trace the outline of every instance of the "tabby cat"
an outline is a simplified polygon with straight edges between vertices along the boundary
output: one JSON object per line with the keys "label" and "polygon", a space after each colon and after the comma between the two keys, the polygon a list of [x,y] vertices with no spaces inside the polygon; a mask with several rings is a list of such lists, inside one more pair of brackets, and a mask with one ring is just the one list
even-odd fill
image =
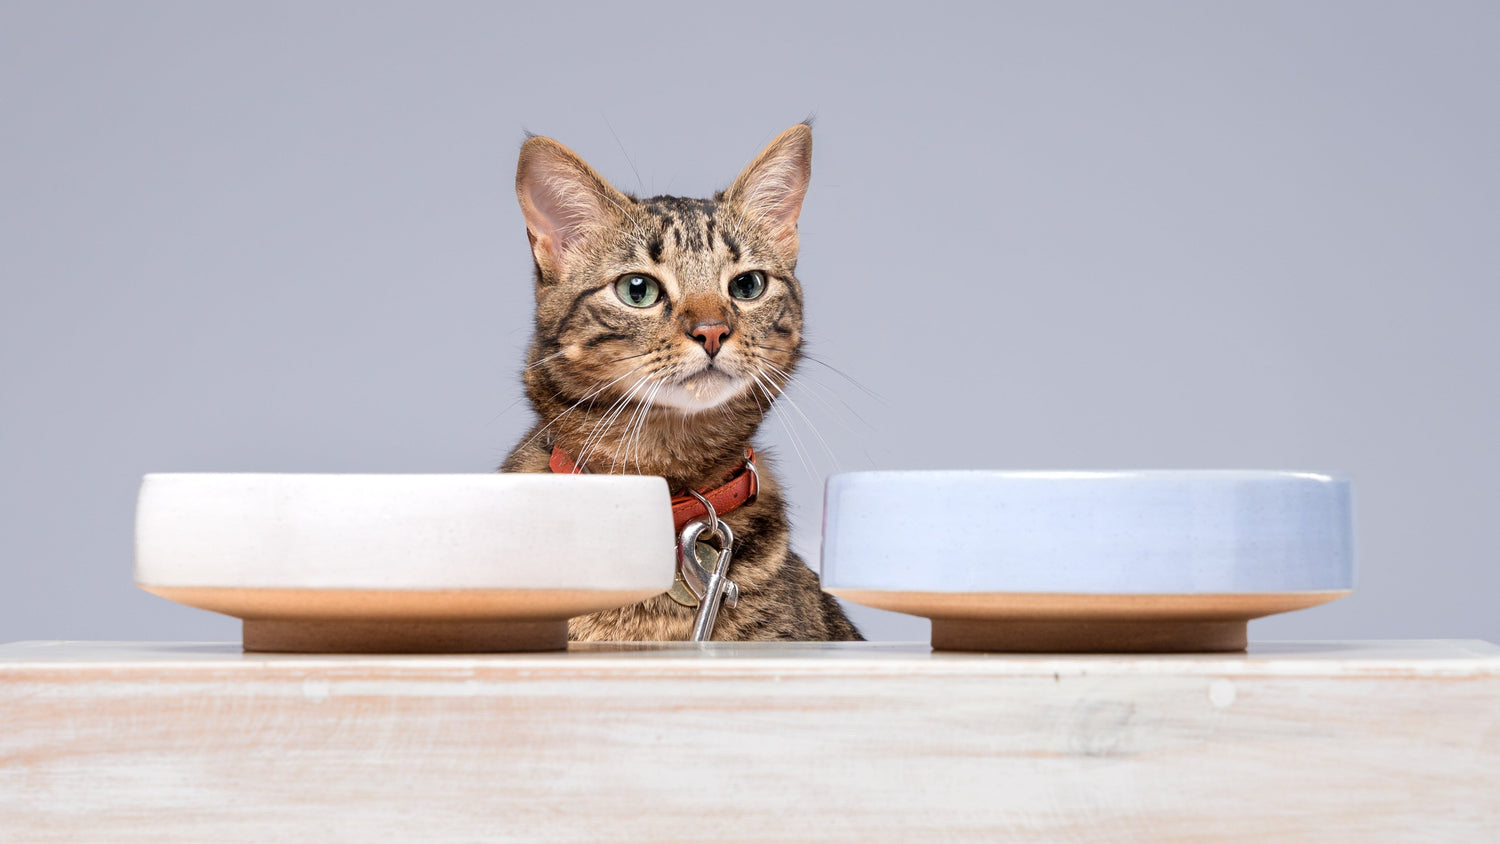
{"label": "tabby cat", "polygon": [[[801,356],[802,292],[794,273],[798,250],[797,221],[811,173],[811,129],[801,123],[778,136],[727,189],[706,200],[663,196],[641,199],[617,190],[572,151],[550,138],[530,137],[521,148],[516,184],[535,263],[536,324],[522,381],[538,421],[500,467],[505,472],[549,473],[555,453],[565,454],[583,472],[662,475],[674,493],[714,489],[743,469],[746,451],[772,402],[790,378]],[[857,640],[862,638],[833,598],[822,592],[816,575],[790,550],[786,504],[772,470],[758,457],[759,493],[754,500],[723,515],[735,538],[729,577],[740,587],[738,606],[721,608],[713,634],[714,640]],[[573,640],[688,640],[696,612],[663,594],[635,605],[576,618],[569,623]]]}

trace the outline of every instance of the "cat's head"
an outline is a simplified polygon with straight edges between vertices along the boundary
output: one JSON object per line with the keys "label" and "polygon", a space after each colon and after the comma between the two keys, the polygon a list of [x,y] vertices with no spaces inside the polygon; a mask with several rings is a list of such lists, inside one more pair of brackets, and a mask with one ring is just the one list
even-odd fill
{"label": "cat's head", "polygon": [[810,177],[811,130],[803,123],[782,132],[725,190],[706,200],[660,196],[641,200],[617,190],[572,151],[548,137],[530,137],[521,149],[516,186],[536,265],[537,320],[527,378],[575,402],[586,397],[604,407],[617,400],[667,408],[689,416],[732,403],[753,407],[769,403],[787,381],[799,355],[802,332],[802,292],[794,274],[798,247],[797,220]]}

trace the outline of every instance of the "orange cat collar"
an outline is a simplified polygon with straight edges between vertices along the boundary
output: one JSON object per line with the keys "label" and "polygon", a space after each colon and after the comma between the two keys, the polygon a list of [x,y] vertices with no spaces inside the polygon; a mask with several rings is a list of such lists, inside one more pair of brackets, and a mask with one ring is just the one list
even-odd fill
{"label": "orange cat collar", "polygon": [[[751,503],[757,498],[759,489],[758,473],[754,460],[753,448],[747,448],[743,465],[728,482],[716,488],[701,493],[713,507],[717,514],[721,516],[741,506]],[[686,492],[673,497],[671,501],[675,530],[680,533],[688,523],[707,516],[708,512],[702,503],[690,493]],[[560,474],[582,474],[582,470],[560,446],[554,446],[549,465],[553,473]]]}

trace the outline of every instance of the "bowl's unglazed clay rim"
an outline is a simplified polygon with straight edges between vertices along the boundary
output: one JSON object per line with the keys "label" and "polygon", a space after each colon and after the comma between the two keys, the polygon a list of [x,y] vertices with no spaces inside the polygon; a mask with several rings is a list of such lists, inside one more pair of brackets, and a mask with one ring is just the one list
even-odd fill
{"label": "bowl's unglazed clay rim", "polygon": [[291,588],[193,586],[170,586],[139,583],[141,589],[172,601],[244,619],[318,620],[444,620],[529,621],[561,619],[635,603],[664,592],[670,584],[650,588],[597,590],[496,588],[433,589]]}
{"label": "bowl's unglazed clay rim", "polygon": [[1043,592],[952,592],[876,589],[829,586],[827,591],[842,599],[882,609],[930,618],[1005,619],[1099,619],[1136,620],[1144,618],[1179,619],[1248,619],[1315,606],[1352,594],[1352,589],[1229,593],[1077,593]]}

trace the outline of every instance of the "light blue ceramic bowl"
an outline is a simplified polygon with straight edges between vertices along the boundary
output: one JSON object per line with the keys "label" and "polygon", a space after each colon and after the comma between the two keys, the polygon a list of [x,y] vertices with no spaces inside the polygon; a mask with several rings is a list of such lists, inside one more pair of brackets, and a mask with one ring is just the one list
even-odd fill
{"label": "light blue ceramic bowl", "polygon": [[[1012,472],[987,471],[850,472],[830,477],[826,490],[822,564],[823,586],[843,598],[933,618],[936,644],[941,618],[1012,626],[1028,621],[1033,639],[1043,632],[1035,623],[1054,624],[1054,633],[1078,632],[1079,625],[1139,621],[1235,622],[1239,634],[1224,638],[1230,627],[1219,628],[1219,647],[1190,647],[1211,650],[1243,646],[1244,621],[1255,616],[1321,603],[1348,593],[1354,586],[1350,486],[1346,479],[1323,474],[1257,471]],[[1143,647],[1098,648],[1098,636],[1082,636],[1093,643],[1087,650],[1179,650],[1167,643]],[[1062,651],[1070,636],[1049,638]]]}

